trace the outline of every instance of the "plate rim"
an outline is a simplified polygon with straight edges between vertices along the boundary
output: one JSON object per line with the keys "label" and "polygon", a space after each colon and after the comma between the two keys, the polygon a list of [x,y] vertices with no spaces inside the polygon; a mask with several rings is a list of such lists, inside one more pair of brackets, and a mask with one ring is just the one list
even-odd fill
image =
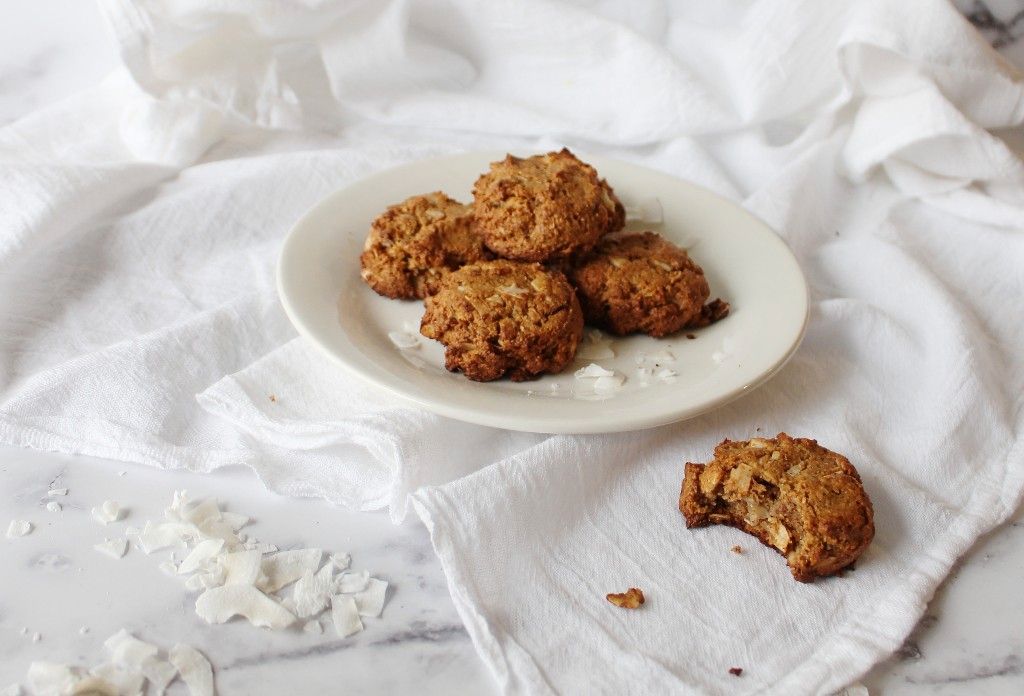
{"label": "plate rim", "polygon": [[[496,150],[473,150],[442,156],[415,160],[377,171],[367,176],[356,179],[324,196],[306,210],[291,226],[281,245],[275,270],[275,285],[279,301],[289,320],[301,337],[349,374],[399,399],[403,402],[455,420],[505,430],[546,434],[598,434],[644,430],[687,420],[717,409],[760,387],[781,371],[800,348],[808,330],[811,306],[809,285],[796,256],[782,237],[772,226],[739,204],[701,185],[648,166],[604,155],[593,155],[593,159],[611,161],[671,178],[733,208],[766,228],[774,242],[791,258],[802,288],[801,298],[805,307],[800,328],[787,349],[772,365],[750,381],[697,406],[692,405],[645,414],[615,414],[616,418],[559,424],[536,417],[518,417],[510,423],[500,415],[437,399],[431,400],[410,394],[347,361],[321,341],[303,320],[300,311],[293,305],[285,288],[287,259],[296,243],[297,233],[318,210],[356,185],[366,185],[376,179],[393,176],[404,169],[417,167],[426,162],[438,163],[473,158],[488,158],[488,162],[502,159],[506,153]],[[592,155],[584,153],[579,156],[588,163]]]}

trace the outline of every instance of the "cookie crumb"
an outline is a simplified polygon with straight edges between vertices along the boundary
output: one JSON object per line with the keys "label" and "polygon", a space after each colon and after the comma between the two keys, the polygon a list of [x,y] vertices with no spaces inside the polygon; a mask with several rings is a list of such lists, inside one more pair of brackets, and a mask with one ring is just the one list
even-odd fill
{"label": "cookie crumb", "polygon": [[736,554],[742,554],[743,552],[743,548],[739,545],[734,545],[731,549],[732,552]]}
{"label": "cookie crumb", "polygon": [[696,339],[697,338],[695,334],[689,333],[685,335],[687,339],[692,340]]}
{"label": "cookie crumb", "polygon": [[630,588],[624,593],[610,593],[605,597],[609,602],[619,607],[631,609],[636,609],[646,601],[642,591],[637,588]]}
{"label": "cookie crumb", "polygon": [[278,402],[277,401],[277,398],[275,394],[270,394],[269,396],[269,400],[274,403]]}
{"label": "cookie crumb", "polygon": [[739,667],[733,667],[728,670],[731,675],[739,677],[743,673],[743,669]]}

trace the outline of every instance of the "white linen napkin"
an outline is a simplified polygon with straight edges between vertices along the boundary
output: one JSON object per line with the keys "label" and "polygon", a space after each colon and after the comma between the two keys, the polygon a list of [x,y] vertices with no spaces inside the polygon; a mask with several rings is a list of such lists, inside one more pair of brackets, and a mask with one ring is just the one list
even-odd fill
{"label": "white linen napkin", "polygon": [[[398,521],[411,502],[430,530],[457,606],[480,654],[506,693],[820,693],[842,687],[898,646],[957,555],[1018,506],[1024,486],[1024,329],[1013,318],[1024,265],[1024,169],[1014,151],[988,131],[1020,127],[1024,116],[1022,80],[943,1],[680,3],[551,2],[217,3],[104,1],[129,68],[98,89],[0,131],[0,441],[199,470],[245,462],[277,492],[322,497],[360,509],[387,507]],[[469,426],[396,405],[338,371],[296,339],[275,301],[272,270],[279,242],[295,218],[327,193],[382,167],[447,152],[484,147],[542,151],[563,143],[636,161],[697,181],[738,200],[772,224],[793,248],[812,286],[812,322],[805,344],[783,372],[749,397],[701,418],[648,432],[596,437],[543,437]],[[686,530],[675,506],[684,461],[705,461],[717,440],[783,431],[814,437],[854,461],[876,506],[877,538],[853,573],[811,585],[793,583],[779,557],[731,529]],[[650,597],[642,612],[623,613],[602,598],[634,584]]]}

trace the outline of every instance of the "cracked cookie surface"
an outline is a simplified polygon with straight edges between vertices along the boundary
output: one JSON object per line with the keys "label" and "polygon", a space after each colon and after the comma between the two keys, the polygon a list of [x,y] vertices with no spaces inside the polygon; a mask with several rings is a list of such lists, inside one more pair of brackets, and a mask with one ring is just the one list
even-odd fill
{"label": "cracked cookie surface", "polygon": [[373,221],[361,258],[362,278],[375,291],[389,298],[402,299],[423,298],[435,292],[442,277],[466,264],[490,257],[474,227],[472,208],[450,198],[440,191],[413,197],[390,207]]}
{"label": "cracked cookie surface", "polygon": [[445,365],[448,370],[463,372],[470,380],[488,381],[507,376],[514,381],[532,379],[544,373],[559,372],[572,361],[582,336],[583,318],[575,293],[563,274],[537,264],[495,260],[468,265],[444,277],[437,292],[426,299],[426,309],[421,322],[421,334],[445,344]]}
{"label": "cracked cookie surface", "polygon": [[728,315],[729,305],[720,299],[705,305],[711,291],[703,271],[685,251],[655,233],[649,231],[640,233],[628,232],[603,237],[592,252],[582,257],[568,269],[568,275],[577,290],[587,323],[618,335],[645,333],[655,337],[661,337],[683,329],[704,326]]}
{"label": "cracked cookie surface", "polygon": [[474,186],[474,204],[479,229],[488,248],[503,258],[541,262],[556,261],[590,250],[602,235],[623,228],[626,212],[609,185],[599,178],[595,169],[577,158],[566,148],[560,151],[526,158],[508,156],[502,161],[491,163],[489,171],[478,178]]}
{"label": "cracked cookie surface", "polygon": [[741,442],[724,441],[715,448],[714,459],[706,465],[687,463],[679,503],[688,528],[724,523],[753,535],[785,557],[795,579],[804,582],[835,573],[852,564],[869,545],[874,535],[873,508],[856,470],[845,457],[820,446],[815,440],[790,437],[782,432],[775,439],[757,438]]}

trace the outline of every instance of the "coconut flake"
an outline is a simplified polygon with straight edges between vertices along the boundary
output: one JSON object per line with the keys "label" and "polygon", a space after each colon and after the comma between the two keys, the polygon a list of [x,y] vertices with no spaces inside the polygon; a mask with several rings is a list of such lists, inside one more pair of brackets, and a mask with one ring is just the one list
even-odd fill
{"label": "coconut flake", "polygon": [[270,597],[251,585],[226,585],[205,590],[196,600],[196,613],[209,624],[222,623],[237,615],[242,616],[255,626],[279,629],[289,626],[295,621],[295,616]]}
{"label": "coconut flake", "polygon": [[657,352],[646,356],[647,361],[652,362],[656,365],[663,365],[669,363],[673,363],[676,361],[676,357],[669,349],[663,349]]}
{"label": "coconut flake", "polygon": [[200,569],[205,563],[213,558],[220,552],[224,545],[224,540],[220,538],[202,540],[198,543],[179,565],[177,571],[179,574],[190,573]]}
{"label": "coconut flake", "polygon": [[91,513],[94,520],[103,525],[117,521],[121,518],[122,512],[118,503],[112,500],[108,500],[103,502],[100,506],[92,508]]}
{"label": "coconut flake", "polygon": [[661,224],[663,221],[663,209],[659,199],[655,197],[648,197],[641,200],[632,205],[628,205],[624,206],[626,213],[626,220],[651,224]]}
{"label": "coconut flake", "polygon": [[214,687],[212,667],[209,661],[197,650],[189,645],[177,644],[169,651],[168,656],[171,663],[176,669],[187,686],[191,696],[214,696]]}
{"label": "coconut flake", "polygon": [[90,629],[86,626],[82,626],[79,630],[79,634],[84,635],[88,634]]}
{"label": "coconut flake", "polygon": [[420,344],[419,337],[409,332],[403,331],[393,331],[388,333],[388,337],[395,346],[403,350],[417,348]]}
{"label": "coconut flake", "polygon": [[68,495],[68,488],[52,488],[47,491],[47,496],[64,496]]}
{"label": "coconut flake", "polygon": [[579,380],[581,379],[605,377],[610,377],[614,375],[614,371],[606,369],[595,363],[591,363],[585,367],[578,370],[574,373],[574,377]]}
{"label": "coconut flake", "polygon": [[192,525],[172,522],[157,524],[147,521],[142,531],[133,528],[126,530],[126,535],[130,537],[134,536],[138,545],[147,555],[159,550],[170,547],[187,548],[186,539],[193,539],[198,538],[198,530]]}
{"label": "coconut flake", "polygon": [[45,507],[47,511],[56,513],[62,511],[62,507],[58,502],[51,501],[46,504]]}
{"label": "coconut flake", "polygon": [[117,538],[113,539],[106,539],[102,542],[94,545],[93,548],[98,551],[115,559],[119,559],[123,557],[127,550],[127,540],[123,538]]}
{"label": "coconut flake", "polygon": [[151,657],[144,661],[140,668],[142,673],[149,682],[152,690],[158,696],[163,694],[169,684],[177,677],[178,671],[176,667],[169,662],[156,657]]}
{"label": "coconut flake", "polygon": [[674,383],[677,379],[678,373],[671,369],[667,368],[663,368],[654,375],[660,382],[668,384]]}
{"label": "coconut flake", "polygon": [[146,659],[156,656],[159,652],[156,646],[137,639],[123,628],[104,641],[104,646],[110,655],[111,662],[116,665],[125,669],[138,670]]}
{"label": "coconut flake", "polygon": [[42,637],[40,633],[38,632],[33,633],[33,634],[31,639],[33,643],[38,643],[40,642]]}
{"label": "coconut flake", "polygon": [[119,696],[127,694],[137,695],[142,693],[145,685],[145,678],[143,674],[135,670],[127,669],[108,663],[95,666],[89,670],[91,675],[76,684],[73,694],[113,696]]}
{"label": "coconut flake", "polygon": [[298,617],[303,618],[317,615],[329,604],[332,588],[332,576],[334,569],[333,564],[327,563],[316,574],[307,569],[303,576],[296,583],[293,596],[294,608],[293,612]]}
{"label": "coconut flake", "polygon": [[249,523],[250,519],[249,517],[238,513],[230,512],[222,512],[221,517],[222,521],[228,524],[232,530],[236,532]]}
{"label": "coconut flake", "polygon": [[218,557],[218,564],[224,569],[224,585],[254,585],[260,573],[262,554],[257,550],[247,550],[224,554]]}
{"label": "coconut flake", "polygon": [[369,578],[367,587],[363,590],[352,595],[356,605],[358,613],[362,616],[379,617],[384,606],[388,582],[375,578]]}
{"label": "coconut flake", "polygon": [[274,592],[298,580],[308,570],[314,571],[319,567],[323,552],[319,549],[300,549],[279,552],[267,557],[263,558],[261,565],[262,577],[255,583],[259,589],[265,592]]}
{"label": "coconut flake", "polygon": [[342,574],[335,578],[333,591],[337,594],[345,594],[363,591],[367,587],[369,580],[369,575],[367,571],[361,571],[357,572],[347,572]]}
{"label": "coconut flake", "polygon": [[355,600],[351,596],[337,595],[331,599],[331,615],[337,633],[340,637],[345,638],[364,629],[361,621]]}
{"label": "coconut flake", "polygon": [[305,623],[302,630],[306,633],[320,635],[323,631],[323,627],[319,620],[313,619]]}
{"label": "coconut flake", "polygon": [[624,376],[617,374],[600,377],[594,380],[594,390],[598,393],[611,393],[620,389],[624,381]]}
{"label": "coconut flake", "polygon": [[33,528],[32,524],[28,521],[15,519],[10,522],[6,532],[6,538],[11,539],[24,536],[30,533]]}
{"label": "coconut flake", "polygon": [[345,571],[351,566],[351,555],[346,552],[339,552],[341,553],[329,554],[329,560],[338,571]]}
{"label": "coconut flake", "polygon": [[66,665],[40,661],[35,661],[30,664],[26,679],[30,692],[37,694],[61,694],[70,693],[78,679],[75,673]]}

